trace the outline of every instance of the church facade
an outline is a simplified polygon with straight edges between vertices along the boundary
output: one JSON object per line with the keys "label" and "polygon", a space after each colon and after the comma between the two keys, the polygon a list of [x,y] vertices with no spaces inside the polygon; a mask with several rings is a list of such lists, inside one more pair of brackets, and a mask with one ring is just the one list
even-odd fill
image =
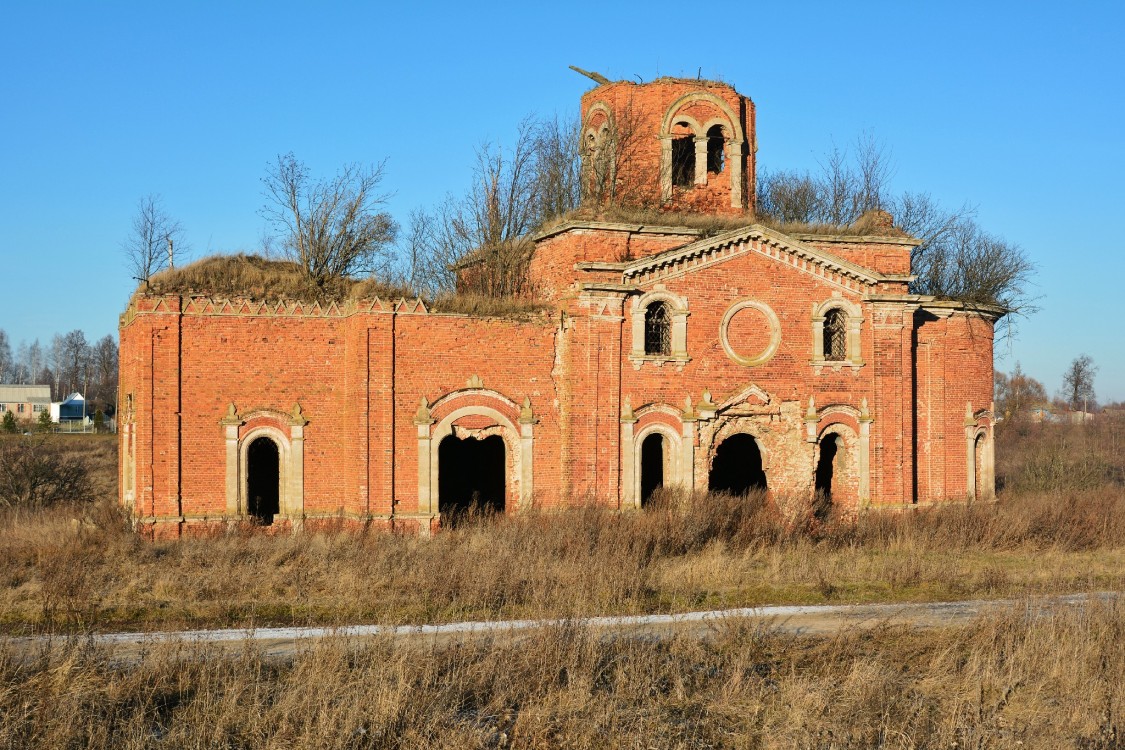
{"label": "church facade", "polygon": [[[146,533],[170,537],[243,519],[281,527],[333,522],[425,533],[439,528],[442,516],[477,502],[506,513],[595,502],[623,510],[639,508],[661,487],[742,492],[759,488],[793,513],[860,512],[993,496],[992,329],[1001,312],[909,293],[910,254],[917,241],[893,230],[888,215],[871,216],[870,230],[838,234],[790,234],[753,223],[755,112],[753,103],[726,84],[667,79],[648,84],[604,83],[583,96],[582,117],[587,169],[616,191],[628,191],[663,210],[670,221],[653,224],[573,220],[535,236],[529,281],[551,311],[515,319],[433,313],[420,300],[351,299],[336,303],[136,294],[121,319],[120,499]],[[725,230],[673,219],[688,215],[726,217]],[[612,158],[629,137],[630,159]]]}

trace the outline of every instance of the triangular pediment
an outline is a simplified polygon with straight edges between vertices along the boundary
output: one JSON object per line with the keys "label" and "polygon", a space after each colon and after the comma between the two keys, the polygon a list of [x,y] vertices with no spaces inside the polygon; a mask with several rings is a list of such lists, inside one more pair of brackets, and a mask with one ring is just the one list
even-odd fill
{"label": "triangular pediment", "polygon": [[755,384],[751,384],[740,392],[718,404],[715,410],[716,414],[721,414],[734,416],[742,414],[758,414],[776,411],[777,402],[771,395]]}
{"label": "triangular pediment", "polygon": [[888,280],[897,280],[839,257],[819,248],[813,247],[780,232],[756,224],[702,239],[674,249],[639,259],[627,265],[623,271],[624,281],[648,283],[658,280],[681,275],[750,254],[764,256],[801,271],[847,287],[869,287]]}

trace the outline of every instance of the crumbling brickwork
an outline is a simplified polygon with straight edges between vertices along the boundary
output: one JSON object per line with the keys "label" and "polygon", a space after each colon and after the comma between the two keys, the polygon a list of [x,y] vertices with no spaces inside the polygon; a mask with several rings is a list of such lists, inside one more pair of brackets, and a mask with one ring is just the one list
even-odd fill
{"label": "crumbling brickwork", "polygon": [[[150,534],[174,536],[248,518],[280,528],[332,522],[427,533],[471,499],[506,511],[594,502],[624,509],[640,507],[657,486],[740,491],[759,486],[794,513],[902,506],[992,496],[992,335],[997,312],[908,294],[911,240],[876,222],[871,234],[790,235],[753,224],[754,105],[727,85],[666,79],[649,85],[617,83],[596,87],[582,98],[588,179],[603,149],[630,147],[629,159],[613,165],[612,184],[667,212],[668,226],[572,220],[535,238],[530,285],[555,308],[523,320],[432,313],[419,301],[353,300],[325,305],[291,300],[216,299],[191,295],[135,295],[121,319],[121,494],[139,525]],[[684,210],[747,218],[719,235],[674,223]]]}

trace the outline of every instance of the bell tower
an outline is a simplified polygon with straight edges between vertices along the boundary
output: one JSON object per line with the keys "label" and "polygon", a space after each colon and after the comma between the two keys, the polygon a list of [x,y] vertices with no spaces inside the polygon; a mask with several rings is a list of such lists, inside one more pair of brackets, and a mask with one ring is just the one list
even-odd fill
{"label": "bell tower", "polygon": [[728,84],[704,80],[665,78],[642,84],[625,81],[612,82],[599,75],[580,71],[601,84],[582,96],[582,153],[586,188],[584,205],[608,205],[730,215],[753,212],[755,175],[755,112],[753,102]]}

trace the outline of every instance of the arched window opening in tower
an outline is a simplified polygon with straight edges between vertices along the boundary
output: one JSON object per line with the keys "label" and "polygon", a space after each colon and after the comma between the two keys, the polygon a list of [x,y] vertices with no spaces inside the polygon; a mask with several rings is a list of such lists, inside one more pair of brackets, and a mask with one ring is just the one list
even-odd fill
{"label": "arched window opening in tower", "polygon": [[833,308],[825,314],[823,332],[824,336],[823,345],[823,353],[825,361],[844,361],[847,357],[847,315],[841,308]]}
{"label": "arched window opening in tower", "polygon": [[643,440],[641,447],[641,501],[642,507],[648,504],[654,493],[664,486],[665,446],[664,436],[657,432],[649,435]]}
{"label": "arched window opening in tower", "polygon": [[768,487],[761,454],[756,438],[748,434],[740,433],[730,436],[717,446],[711,466],[709,477],[709,489],[713,492],[724,492],[734,495],[743,495],[753,491],[765,491]]}
{"label": "arched window opening in tower", "polygon": [[707,130],[707,172],[714,174],[718,174],[722,172],[725,166],[725,141],[721,125],[716,125]]}
{"label": "arched window opening in tower", "polygon": [[645,309],[645,355],[668,356],[671,352],[670,334],[671,324],[670,315],[666,304],[658,301],[651,304]]}
{"label": "arched window opening in tower", "polygon": [[250,445],[247,452],[247,513],[262,524],[268,525],[273,523],[275,515],[279,513],[280,485],[280,466],[279,451],[276,443],[268,437],[258,437]]}
{"label": "arched window opening in tower", "polygon": [[680,136],[672,139],[672,181],[675,186],[683,188],[691,188],[695,182],[696,159],[694,137],[690,136]]}
{"label": "arched window opening in tower", "polygon": [[442,526],[453,526],[473,514],[503,513],[505,509],[506,469],[506,453],[503,438],[498,435],[477,439],[471,436],[463,439],[451,435],[444,438],[439,445],[439,510]]}

